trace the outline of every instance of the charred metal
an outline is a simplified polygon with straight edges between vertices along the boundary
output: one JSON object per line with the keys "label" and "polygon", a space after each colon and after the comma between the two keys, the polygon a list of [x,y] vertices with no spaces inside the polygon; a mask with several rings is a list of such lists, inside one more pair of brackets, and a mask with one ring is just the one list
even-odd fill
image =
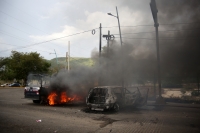
{"label": "charred metal", "polygon": [[86,103],[89,109],[92,110],[100,110],[102,111],[107,110],[111,110],[118,111],[120,107],[131,106],[140,106],[146,104],[147,100],[148,93],[148,89],[145,97],[142,97],[139,89],[137,87],[136,91],[132,92],[125,88],[120,86],[98,86],[100,87],[95,87],[90,90],[86,99]]}

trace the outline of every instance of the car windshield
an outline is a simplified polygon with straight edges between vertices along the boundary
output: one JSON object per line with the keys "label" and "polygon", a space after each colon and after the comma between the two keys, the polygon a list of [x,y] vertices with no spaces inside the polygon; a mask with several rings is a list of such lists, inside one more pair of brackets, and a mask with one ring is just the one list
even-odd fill
{"label": "car windshield", "polygon": [[29,75],[28,78],[27,82],[27,86],[33,87],[37,87],[41,86],[41,82],[43,86],[49,84],[50,82],[50,76],[46,76],[35,74],[31,75]]}
{"label": "car windshield", "polygon": [[94,90],[93,88],[92,94],[94,95],[98,95],[105,96],[106,95],[108,90],[106,89],[108,88],[95,88]]}

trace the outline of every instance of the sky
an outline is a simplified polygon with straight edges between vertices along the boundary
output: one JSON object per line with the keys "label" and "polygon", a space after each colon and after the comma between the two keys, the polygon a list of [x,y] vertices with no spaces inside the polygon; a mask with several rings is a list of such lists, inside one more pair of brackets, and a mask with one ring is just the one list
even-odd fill
{"label": "sky", "polygon": [[[116,8],[117,6],[121,29],[123,46],[127,43],[134,45],[138,45],[133,49],[133,54],[135,58],[148,56],[149,51],[155,50],[155,30],[154,23],[150,7],[150,0],[94,0],[26,0],[0,0],[0,57],[8,57],[11,55],[11,51],[26,52],[38,52],[44,58],[49,60],[58,57],[65,57],[68,50],[68,45],[70,42],[70,57],[83,57],[90,58],[94,52],[98,53],[99,49],[99,28],[101,22],[102,28],[102,35],[108,34],[108,31],[115,36],[115,41],[114,45],[120,45],[119,31],[117,18],[109,15],[106,13],[111,13],[116,16]],[[199,0],[174,0],[170,1],[164,0],[156,0],[158,11],[159,35],[160,38],[165,37],[175,37],[176,32],[162,32],[168,30],[183,30],[183,28],[191,28],[191,26],[195,26],[192,22],[199,22],[200,5]],[[102,47],[107,45],[106,39],[102,37]],[[162,45],[164,41],[160,40],[160,44]],[[92,30],[95,30],[95,34],[92,34]],[[167,25],[169,24],[175,24],[173,25]]]}
{"label": "sky", "polygon": [[[70,42],[70,57],[85,57],[90,58],[92,51],[98,52],[99,48],[99,32],[100,22],[102,25],[102,34],[108,34],[108,29],[111,34],[116,34],[115,37],[116,42],[120,45],[118,24],[117,18],[106,14],[109,13],[116,15],[116,7],[117,5],[122,34],[126,31],[138,32],[151,31],[154,29],[154,24],[149,4],[151,0],[133,0],[135,1],[127,0],[122,1],[120,0],[99,0],[97,1],[91,0],[30,0],[0,0],[0,57],[7,57],[11,55],[11,51],[26,52],[36,52],[46,59],[50,60],[56,57],[65,57],[68,50],[68,45]],[[144,27],[140,26],[136,28],[132,27],[127,30],[127,26],[136,26],[138,25],[153,25],[150,27]],[[102,46],[106,46],[107,42],[105,38],[102,38]],[[95,35],[91,34],[93,29],[95,29]]]}

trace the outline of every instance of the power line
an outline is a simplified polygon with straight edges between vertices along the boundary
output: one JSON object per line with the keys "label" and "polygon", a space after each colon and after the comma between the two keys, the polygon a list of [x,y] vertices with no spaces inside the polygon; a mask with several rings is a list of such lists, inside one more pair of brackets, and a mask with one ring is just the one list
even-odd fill
{"label": "power line", "polygon": [[0,10],[0,12],[16,20],[29,26],[40,31],[41,31],[46,34],[47,33],[29,24],[18,19]]}
{"label": "power line", "polygon": [[[23,41],[30,42],[24,39],[18,38],[20,37],[10,35],[7,33],[6,35],[14,38],[19,39]],[[35,49],[35,50],[44,52],[48,53],[52,53],[50,52],[49,52],[41,50]],[[16,45],[4,43],[0,43],[3,44],[15,46],[18,46]],[[73,45],[75,46],[72,47],[79,47],[77,46]],[[25,46],[21,46],[19,47],[23,47]],[[62,54],[58,54],[56,55],[60,55]],[[3,34],[5,34],[4,32]],[[31,49],[33,49],[32,47]],[[0,30],[0,32],[1,32],[1,31]],[[13,47],[13,49],[14,49],[14,48]]]}
{"label": "power line", "polygon": [[[30,43],[30,41],[26,39],[23,39],[19,37],[12,34],[10,36],[10,34],[6,32],[7,33],[3,33],[4,34],[6,34],[8,36],[13,37],[13,38],[22,40]],[[0,22],[1,23],[2,23],[8,26],[20,31],[25,33],[29,35],[31,33],[28,33],[19,29],[9,25],[2,22]],[[0,30],[1,34],[2,32]],[[4,32],[5,32],[5,31],[4,30]]]}
{"label": "power line", "polygon": [[[82,63],[81,60],[85,60],[87,58],[79,59],[81,58],[78,59],[74,57],[70,57],[71,60],[72,58],[74,62],[75,61],[79,63]],[[13,46],[18,46],[16,45],[5,43],[1,43],[0,41],[0,44],[10,45]],[[46,51],[35,49],[35,50],[44,52],[49,53],[50,53],[52,52]],[[56,55],[60,55],[62,54],[58,54]],[[32,47],[31,49],[33,49]],[[63,58],[65,58],[64,56]]]}
{"label": "power line", "polygon": [[[65,36],[53,39],[41,42],[28,45],[21,47],[17,47],[20,48],[24,48],[31,47],[32,46],[41,44],[53,41],[61,39],[68,37],[77,35],[91,31],[90,32],[93,30],[94,30],[94,29],[90,30],[89,30],[77,33]],[[0,52],[4,52],[12,49],[6,49],[8,50],[4,50],[0,51]],[[99,28],[95,28],[96,31],[96,29],[100,29]],[[17,49],[17,48],[16,47],[16,49]]]}
{"label": "power line", "polygon": [[[31,49],[44,52],[48,53],[52,53],[50,52],[41,50],[30,48]],[[17,46],[17,45],[5,43],[1,43],[0,41],[0,44],[10,45],[13,46]]]}
{"label": "power line", "polygon": [[[154,26],[152,25],[137,25],[135,26],[121,26],[119,27],[134,27],[147,26]],[[109,26],[111,27],[101,27],[104,28],[118,28],[119,26]]]}
{"label": "power line", "polygon": [[7,24],[2,22],[0,22],[1,23],[5,25],[13,28],[19,31],[23,32],[27,34],[31,34],[29,33],[28,33],[17,28]]}
{"label": "power line", "polygon": [[[192,24],[199,23],[200,25],[200,22],[192,22],[188,23],[179,23],[165,24],[158,24],[161,25],[179,25]],[[155,26],[153,24],[151,25],[142,25],[128,26],[119,26],[122,27],[134,27],[147,26]],[[109,27],[101,27],[104,28],[118,28],[118,26],[111,26]]]}
{"label": "power line", "polygon": [[192,24],[198,24],[196,23],[200,24],[200,22],[190,22],[188,23],[178,23],[166,24],[158,24],[161,25],[178,25],[181,24],[179,25]]}
{"label": "power line", "polygon": [[[159,31],[160,32],[174,32],[185,31],[198,30],[200,29],[200,28],[195,28],[197,29],[185,29],[175,30],[171,30]],[[136,34],[149,33],[155,33],[155,31],[152,31],[148,32],[144,32],[130,33],[124,33],[121,35],[132,34]],[[115,35],[120,35],[118,34],[112,34]]]}
{"label": "power line", "polygon": [[29,40],[22,38],[19,37],[4,31],[2,31],[0,30],[1,33],[14,38],[24,41],[29,42]]}
{"label": "power line", "polygon": [[[18,39],[28,42],[28,40],[25,39],[23,39],[19,37],[12,34],[11,35],[10,34],[6,32],[6,35]],[[9,26],[16,29],[17,30],[21,31],[22,32],[26,33],[26,34],[30,34],[25,32],[12,26],[8,25],[2,22],[0,22],[0,23],[2,23],[8,26]],[[3,34],[5,34],[4,32]],[[0,31],[1,32],[1,31]],[[4,31],[5,32],[5,31]]]}
{"label": "power line", "polygon": [[[12,4],[5,0],[3,0],[4,2],[10,5],[11,5],[17,9],[25,14],[30,17],[30,16],[33,17],[31,14],[29,14],[26,12],[20,9],[16,6]],[[35,16],[34,18],[36,18]]]}
{"label": "power line", "polygon": [[[128,39],[133,39],[146,40],[156,40],[153,38],[133,38],[123,37],[121,38]],[[116,37],[114,38],[118,38],[120,37]]]}
{"label": "power line", "polygon": [[[172,38],[159,38],[159,40],[194,40],[194,38],[185,38],[187,39],[183,38],[176,38],[170,37]],[[155,40],[155,38],[133,38],[123,37],[121,38],[128,39],[135,39],[138,40],[136,39],[143,40]],[[118,38],[120,37],[116,37],[114,38]],[[199,39],[198,37],[197,40]]]}
{"label": "power line", "polygon": [[[30,41],[26,39],[21,38],[17,36],[10,34],[4,31],[0,31],[1,33],[14,38],[17,39],[21,40],[22,41],[29,42],[30,44]],[[19,46],[17,45],[5,43],[0,43],[3,44],[15,46]],[[43,51],[42,50],[35,49],[35,50],[39,51]],[[42,52],[46,52],[49,53],[51,52],[44,51]],[[14,49],[18,49],[16,48],[11,48]],[[19,47],[23,47],[25,46],[21,46]],[[31,49],[33,49],[32,47]],[[3,33],[4,32],[6,33]]]}

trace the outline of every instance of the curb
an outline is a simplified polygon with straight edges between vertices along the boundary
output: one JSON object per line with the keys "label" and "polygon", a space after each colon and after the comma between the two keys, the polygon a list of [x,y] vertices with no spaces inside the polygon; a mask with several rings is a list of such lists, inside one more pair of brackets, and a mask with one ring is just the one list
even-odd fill
{"label": "curb", "polygon": [[165,106],[174,107],[178,107],[191,108],[200,108],[200,104],[186,104],[172,103],[161,104],[157,104],[153,103],[155,104],[147,104],[147,106]]}

